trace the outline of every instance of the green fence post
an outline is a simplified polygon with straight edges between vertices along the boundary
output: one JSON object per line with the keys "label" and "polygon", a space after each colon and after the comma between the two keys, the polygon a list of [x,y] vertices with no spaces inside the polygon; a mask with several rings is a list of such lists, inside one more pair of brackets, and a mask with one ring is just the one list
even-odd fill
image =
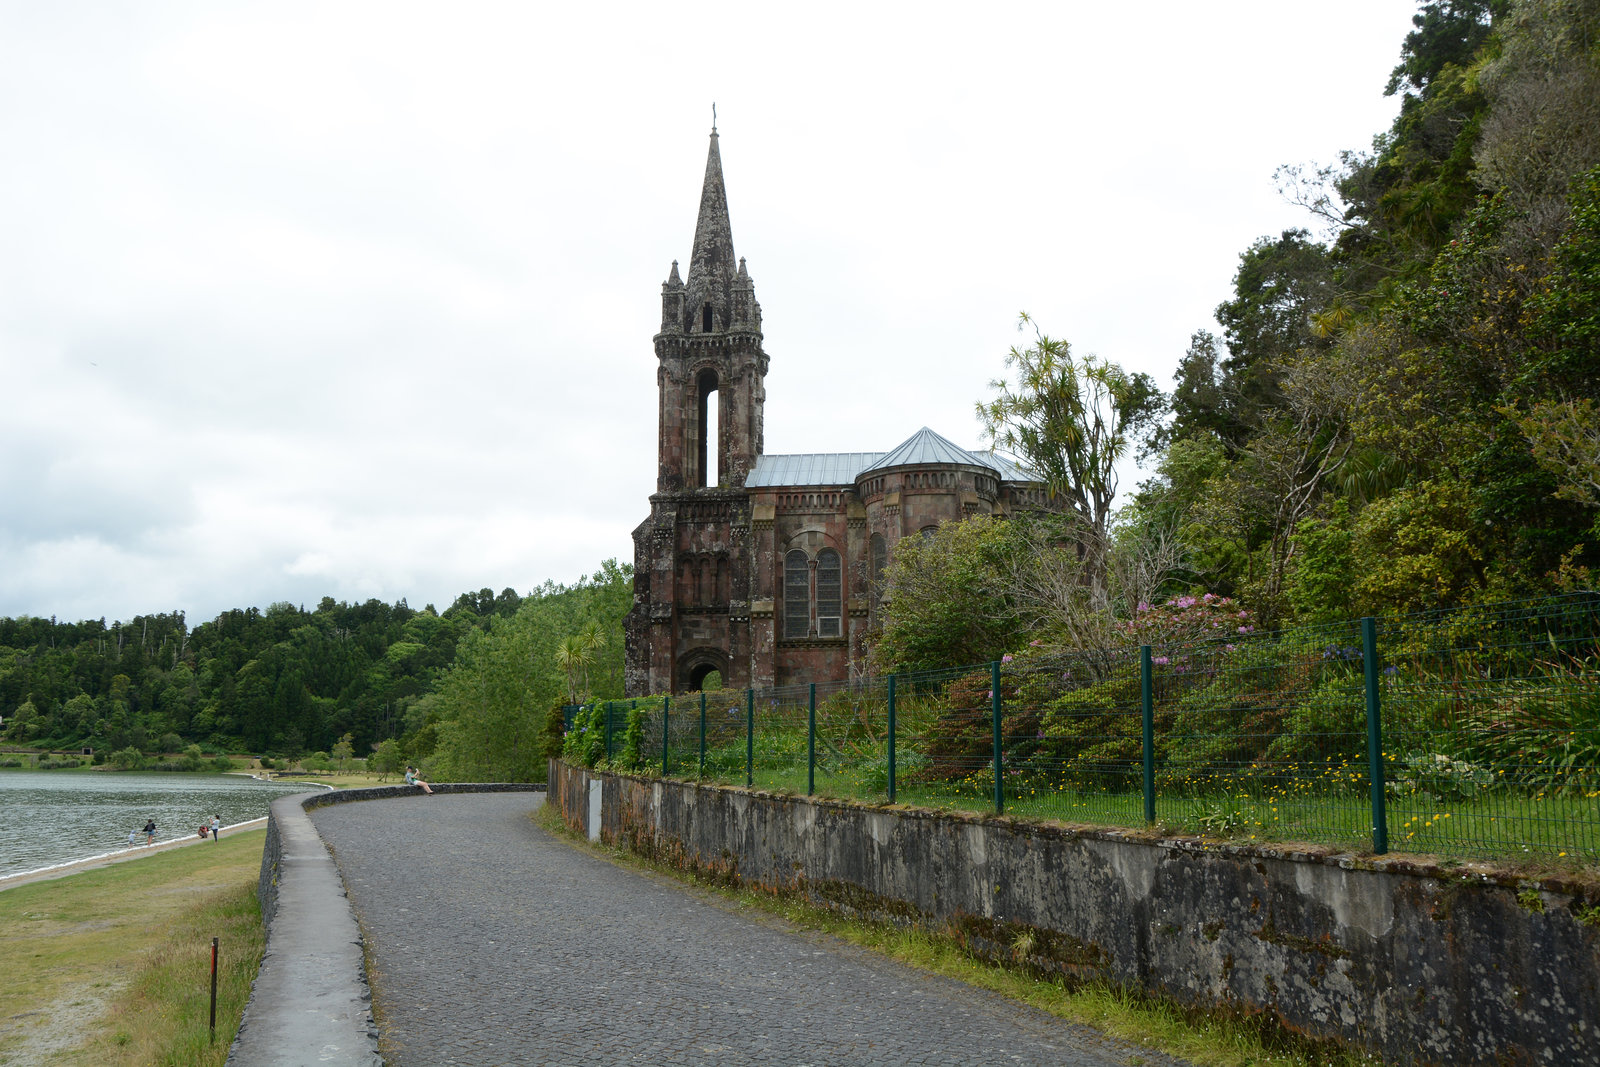
{"label": "green fence post", "polygon": [[808,796],[814,795],[815,775],[816,704],[816,686],[814,682],[809,684],[808,711]]}
{"label": "green fence post", "polygon": [[1365,616],[1361,621],[1366,698],[1368,745],[1368,762],[1372,826],[1372,846],[1375,855],[1388,852],[1386,804],[1383,760],[1378,656],[1375,618]]}
{"label": "green fence post", "polygon": [[604,707],[604,728],[606,757],[608,761],[612,758],[612,702],[608,701]]}
{"label": "green fence post", "polygon": [[996,814],[1004,814],[1003,780],[1002,733],[1002,703],[1000,662],[996,660],[991,662],[991,713],[993,733],[994,806]]}
{"label": "green fence post", "polygon": [[1147,824],[1155,822],[1154,741],[1153,718],[1153,675],[1151,645],[1142,645],[1140,649],[1141,673],[1142,731],[1142,763],[1144,806],[1144,819]]}
{"label": "green fence post", "polygon": [[892,674],[888,677],[887,690],[887,762],[888,768],[887,779],[888,801],[892,804],[896,802],[896,676]]}
{"label": "green fence post", "polygon": [[699,747],[699,767],[698,776],[704,779],[705,771],[706,745],[706,730],[707,700],[706,695],[703,690],[700,695]]}
{"label": "green fence post", "polygon": [[747,787],[753,787],[753,740],[754,718],[754,692],[753,687],[747,690]]}
{"label": "green fence post", "polygon": [[668,773],[669,759],[669,728],[670,706],[670,696],[663,698],[662,715],[663,744],[662,751],[662,777],[666,777]]}

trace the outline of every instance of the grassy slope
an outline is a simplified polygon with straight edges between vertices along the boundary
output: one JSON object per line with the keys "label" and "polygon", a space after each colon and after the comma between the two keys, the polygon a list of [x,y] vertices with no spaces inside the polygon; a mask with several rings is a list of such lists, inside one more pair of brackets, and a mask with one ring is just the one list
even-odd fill
{"label": "grassy slope", "polygon": [[[254,830],[62,878],[20,886],[0,893],[0,1065],[223,1064],[258,969],[264,937],[254,893],[266,833]],[[219,937],[218,1018],[216,1044],[209,1043],[210,938]]]}

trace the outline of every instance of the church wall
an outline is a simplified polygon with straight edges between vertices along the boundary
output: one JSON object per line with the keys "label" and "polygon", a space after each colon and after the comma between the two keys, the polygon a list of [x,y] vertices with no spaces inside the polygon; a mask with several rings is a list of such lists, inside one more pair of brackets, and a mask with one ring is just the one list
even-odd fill
{"label": "church wall", "polygon": [[842,624],[843,636],[824,638],[809,633],[804,637],[787,637],[784,633],[783,561],[789,550],[801,549],[813,563],[823,547],[839,552],[846,581],[845,600],[849,598],[848,578],[852,562],[848,506],[854,495],[835,488],[809,486],[777,490],[770,569],[764,576],[765,586],[773,591],[773,616],[774,646],[773,684],[783,685],[849,676],[849,642],[847,618]]}

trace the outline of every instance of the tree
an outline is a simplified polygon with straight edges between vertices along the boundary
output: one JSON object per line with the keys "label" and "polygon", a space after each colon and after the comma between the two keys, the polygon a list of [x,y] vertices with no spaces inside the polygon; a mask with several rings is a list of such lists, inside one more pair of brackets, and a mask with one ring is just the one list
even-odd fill
{"label": "tree", "polygon": [[[1129,443],[1154,424],[1165,406],[1162,394],[1148,374],[1128,374],[1117,364],[1091,355],[1078,360],[1065,340],[1052,339],[1034,326],[1034,343],[1026,348],[1013,346],[1006,361],[1019,375],[1015,387],[1000,379],[990,384],[1000,395],[976,408],[992,446],[1040,476],[1052,501],[1076,522],[1075,536],[1085,552],[1083,574],[1093,605],[1100,610],[1110,606],[1106,565],[1113,505],[1118,481],[1115,464],[1126,454]],[[1020,318],[1019,330],[1034,325],[1025,312]]]}
{"label": "tree", "polygon": [[1492,0],[1437,0],[1427,4],[1411,19],[1415,28],[1403,41],[1401,62],[1394,68],[1384,94],[1391,95],[1402,91],[1407,98],[1422,95],[1447,66],[1465,67],[1471,62],[1478,48],[1489,35]]}
{"label": "tree", "polygon": [[904,537],[897,544],[884,573],[883,628],[870,653],[874,665],[884,671],[930,669],[993,660],[1021,641],[1021,622],[1014,605],[1000,592],[1016,527],[1010,522],[981,517],[941,524],[930,538]]}
{"label": "tree", "polygon": [[435,774],[460,781],[538,781],[544,774],[543,712],[559,695],[560,680],[553,673],[555,642],[552,629],[541,616],[547,606],[531,596],[514,617],[498,622],[489,632],[474,631],[458,647],[457,658],[431,697],[440,719],[434,724],[440,742],[433,754]]}
{"label": "tree", "polygon": [[1317,342],[1310,316],[1332,299],[1331,269],[1325,249],[1301,229],[1284,230],[1277,239],[1262,237],[1243,253],[1234,280],[1234,297],[1216,307],[1216,319],[1223,328],[1228,354],[1221,362],[1221,389],[1228,402],[1225,420],[1210,428],[1236,446],[1282,403],[1282,364]]}
{"label": "tree", "polygon": [[568,704],[578,704],[582,677],[587,665],[588,654],[579,638],[575,635],[570,635],[561,639],[554,652],[555,664],[565,673],[567,698]]}
{"label": "tree", "polygon": [[1224,373],[1218,338],[1207,330],[1199,330],[1192,335],[1189,347],[1180,361],[1174,376],[1175,384],[1170,404],[1173,416],[1171,424],[1154,430],[1146,445],[1148,452],[1162,451],[1173,441],[1185,440],[1200,434],[1210,434],[1237,446],[1249,432],[1240,416],[1238,395],[1234,382]]}
{"label": "tree", "polygon": [[353,756],[353,734],[345,733],[338,742],[334,744],[331,750],[331,756],[336,761],[341,772],[347,771],[349,762]]}
{"label": "tree", "polygon": [[587,700],[592,691],[589,676],[590,669],[597,662],[600,653],[607,643],[607,637],[598,620],[592,618],[586,621],[575,637],[583,655],[580,663],[583,694]]}
{"label": "tree", "polygon": [[404,755],[397,740],[390,738],[378,743],[374,750],[369,763],[380,774],[380,778],[398,772],[404,761]]}

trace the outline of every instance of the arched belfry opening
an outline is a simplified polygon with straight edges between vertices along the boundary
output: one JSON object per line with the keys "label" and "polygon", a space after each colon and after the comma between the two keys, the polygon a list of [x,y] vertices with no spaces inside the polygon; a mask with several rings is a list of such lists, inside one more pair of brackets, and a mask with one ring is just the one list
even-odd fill
{"label": "arched belfry opening", "polygon": [[698,480],[696,484],[701,487],[718,485],[721,471],[720,428],[720,391],[716,371],[707,368],[698,375],[697,382],[696,454]]}
{"label": "arched belfry opening", "polygon": [[714,317],[712,304],[708,302],[704,306],[702,310],[702,333],[711,333],[714,329]]}

